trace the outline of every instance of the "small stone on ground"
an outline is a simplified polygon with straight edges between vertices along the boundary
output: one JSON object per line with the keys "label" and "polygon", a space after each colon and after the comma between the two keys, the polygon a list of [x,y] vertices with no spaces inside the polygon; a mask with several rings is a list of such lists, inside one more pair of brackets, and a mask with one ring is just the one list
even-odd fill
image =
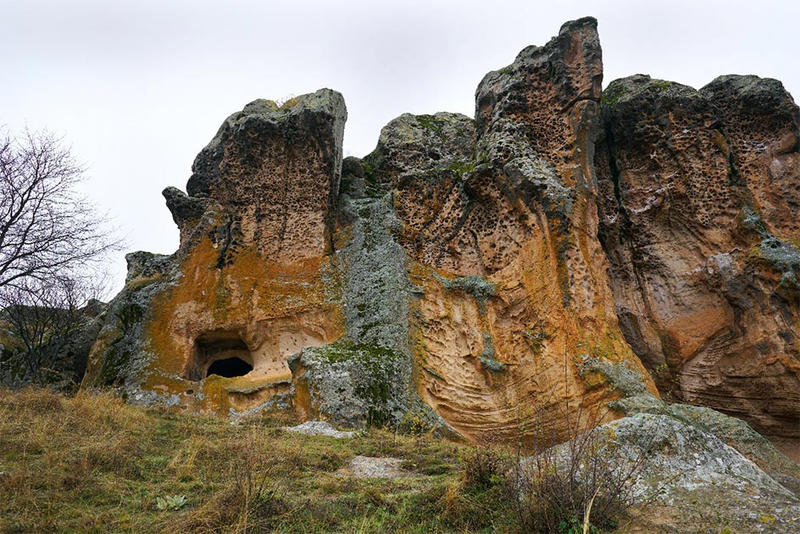
{"label": "small stone on ground", "polygon": [[345,431],[340,431],[328,423],[321,421],[308,421],[299,425],[291,427],[282,427],[282,430],[313,436],[327,436],[341,439],[346,438],[352,438],[355,434],[355,432]]}
{"label": "small stone on ground", "polygon": [[413,476],[413,474],[401,468],[402,461],[401,459],[386,457],[375,457],[355,456],[348,467],[339,472],[356,478],[395,478]]}

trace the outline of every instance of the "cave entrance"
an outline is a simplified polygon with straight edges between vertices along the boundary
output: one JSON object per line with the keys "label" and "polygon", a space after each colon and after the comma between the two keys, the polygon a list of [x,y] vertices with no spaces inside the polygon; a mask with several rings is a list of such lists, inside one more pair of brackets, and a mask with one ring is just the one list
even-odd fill
{"label": "cave entrance", "polygon": [[202,334],[196,338],[195,342],[193,362],[185,376],[190,380],[199,381],[211,375],[216,375],[229,378],[246,375],[254,369],[253,358],[247,345],[237,332],[223,331],[210,331]]}
{"label": "cave entrance", "polygon": [[224,377],[230,378],[234,377],[243,376],[249,373],[253,369],[252,365],[237,357],[233,357],[214,361],[209,367],[206,376],[214,374]]}

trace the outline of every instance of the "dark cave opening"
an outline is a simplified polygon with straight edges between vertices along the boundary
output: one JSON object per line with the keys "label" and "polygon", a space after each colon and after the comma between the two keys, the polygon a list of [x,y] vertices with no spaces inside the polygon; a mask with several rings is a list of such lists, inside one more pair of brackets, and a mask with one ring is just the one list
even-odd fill
{"label": "dark cave opening", "polygon": [[214,361],[209,367],[206,376],[214,374],[223,377],[230,378],[247,375],[253,369],[252,365],[237,357],[233,357]]}
{"label": "dark cave opening", "polygon": [[247,345],[239,332],[220,330],[206,331],[195,339],[193,355],[184,372],[184,378],[194,381],[200,381],[213,374],[222,377],[229,378],[243,376],[252,371],[254,366],[253,357]]}

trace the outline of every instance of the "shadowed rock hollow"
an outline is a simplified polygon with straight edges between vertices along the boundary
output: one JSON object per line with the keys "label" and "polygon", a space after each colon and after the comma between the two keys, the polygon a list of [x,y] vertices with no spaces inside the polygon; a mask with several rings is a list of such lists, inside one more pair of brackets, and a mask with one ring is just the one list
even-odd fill
{"label": "shadowed rock hollow", "polygon": [[602,92],[602,55],[594,18],[566,23],[548,44],[525,48],[510,65],[486,75],[477,88],[475,119],[452,113],[400,116],[383,128],[375,151],[362,159],[341,157],[346,109],[341,95],[325,88],[282,105],[259,99],[229,117],[195,161],[186,193],[171,187],[163,192],[181,235],[179,250],[171,256],[130,253],[127,285],[113,301],[91,355],[85,384],[122,386],[131,400],[223,414],[269,409],[295,410],[302,419],[324,418],[348,426],[380,425],[439,426],[472,438],[486,432],[512,439],[532,417],[563,438],[569,434],[564,410],[585,415],[609,405],[607,420],[660,404],[658,396],[710,407],[740,417],[774,439],[800,439],[800,366],[797,349],[799,251],[796,247],[800,176],[798,110],[779,82],[750,76],[722,76],[700,91],[640,75],[613,82]]}

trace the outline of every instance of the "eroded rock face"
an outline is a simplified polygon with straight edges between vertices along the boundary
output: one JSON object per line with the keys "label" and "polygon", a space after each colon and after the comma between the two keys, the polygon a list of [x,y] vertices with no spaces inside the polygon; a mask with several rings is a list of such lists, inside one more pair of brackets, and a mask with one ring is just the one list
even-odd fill
{"label": "eroded rock face", "polygon": [[[253,247],[259,255],[280,264],[290,264],[323,256],[329,252],[333,218],[335,213],[341,167],[341,147],[346,113],[343,97],[328,89],[288,101],[280,109],[271,101],[257,100],[226,120],[211,143],[197,156],[193,166],[193,173],[187,184],[187,193],[194,198],[212,198],[228,217],[222,229],[220,263],[231,263],[238,248]],[[177,224],[199,212],[168,201]]]}
{"label": "eroded rock face", "polygon": [[299,97],[281,107],[260,99],[228,118],[196,160],[186,193],[171,187],[163,192],[182,237],[175,255],[130,254],[127,286],[113,302],[91,358],[86,383],[122,385],[133,399],[221,413],[277,408],[292,409],[303,419],[323,418],[340,425],[442,426],[472,438],[488,433],[512,439],[533,419],[563,439],[573,430],[563,411],[582,413],[586,422],[611,402],[606,418],[660,406],[658,392],[743,417],[773,437],[796,439],[800,426],[800,370],[797,347],[800,254],[797,250],[798,110],[778,82],[750,77],[721,77],[700,91],[640,75],[615,82],[601,94],[602,56],[594,18],[567,23],[547,45],[524,49],[511,65],[486,75],[476,90],[476,119],[453,113],[399,116],[382,130],[376,150],[364,158],[340,158],[345,109],[341,95],[327,89]]}
{"label": "eroded rock face", "polygon": [[751,194],[761,216],[776,236],[782,239],[797,240],[800,235],[800,222],[796,216],[800,207],[800,188],[797,183],[800,172],[800,110],[779,81],[751,76],[729,76],[720,76],[699,91],[710,101],[721,120],[731,150],[732,162]]}
{"label": "eroded rock face", "polygon": [[[649,383],[643,368],[623,340],[617,324],[604,255],[594,236],[598,231],[593,162],[594,142],[599,130],[599,107],[602,64],[595,20],[585,19],[567,24],[547,46],[526,48],[510,66],[487,75],[476,92],[476,121],[455,114],[403,115],[383,128],[377,149],[363,161],[367,193],[378,196],[391,191],[399,224],[393,233],[412,261],[409,267],[410,279],[419,288],[412,303],[413,350],[417,367],[417,387],[422,398],[458,432],[474,437],[486,432],[511,437],[535,409],[557,411],[567,402],[582,403],[587,413],[615,394],[599,374],[580,374],[586,360],[600,359],[632,368],[645,386]],[[567,433],[566,420],[554,416],[546,420],[559,435]]]}
{"label": "eroded rock face", "polygon": [[775,438],[796,439],[800,434],[800,371],[797,342],[798,299],[795,287],[798,252],[791,241],[796,223],[795,190],[800,183],[797,161],[797,108],[778,82],[751,77],[720,77],[701,91],[640,75],[612,82],[603,94],[604,138],[596,158],[602,213],[600,237],[611,266],[610,275],[620,322],[629,344],[657,379],[660,390],[686,402],[707,406],[744,418],[761,431]]}
{"label": "eroded rock face", "polygon": [[330,90],[297,97],[280,108],[271,101],[257,100],[227,119],[209,145],[197,156],[186,194],[172,187],[163,192],[181,234],[181,248],[171,257],[157,257],[140,253],[129,256],[129,275],[126,287],[112,305],[114,311],[95,347],[88,382],[122,384],[139,400],[157,398],[192,409],[226,412],[230,408],[242,410],[264,403],[287,402],[292,376],[286,360],[304,347],[321,346],[342,336],[343,326],[340,296],[336,289],[336,271],[329,261],[341,166],[341,145],[346,111],[342,95]]}

